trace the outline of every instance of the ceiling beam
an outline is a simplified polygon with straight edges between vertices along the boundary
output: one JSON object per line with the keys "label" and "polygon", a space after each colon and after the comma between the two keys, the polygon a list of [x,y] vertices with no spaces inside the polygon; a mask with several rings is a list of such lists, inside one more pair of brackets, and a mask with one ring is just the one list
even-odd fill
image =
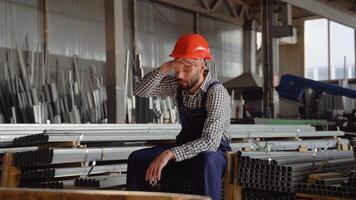
{"label": "ceiling beam", "polygon": [[201,5],[204,9],[210,9],[210,8],[207,2],[205,1],[207,0],[199,0],[199,1]]}
{"label": "ceiling beam", "polygon": [[231,0],[232,2],[233,3],[238,4],[242,6],[246,6],[247,4],[242,0]]}
{"label": "ceiling beam", "polygon": [[212,11],[215,11],[220,4],[222,0],[216,0],[216,1],[212,3],[211,8]]}
{"label": "ceiling beam", "polygon": [[[181,1],[167,0],[152,0],[150,1],[156,2],[170,6],[177,8],[178,8],[191,12],[200,14],[216,19],[227,22],[233,24],[237,25],[242,26],[243,21],[239,19],[223,14],[217,13],[212,12],[212,7],[211,10],[189,4],[182,3]],[[217,0],[220,1],[222,0]]]}
{"label": "ceiling beam", "polygon": [[234,9],[234,4],[233,6],[230,0],[224,0],[225,5],[229,12],[232,17],[237,18],[238,16],[238,15],[235,8]]}
{"label": "ceiling beam", "polygon": [[342,10],[340,10],[328,5],[326,2],[322,2],[318,0],[297,0],[299,1],[293,0],[279,0],[282,2],[289,3],[294,6],[304,9],[315,14],[326,18],[337,22],[353,28],[356,28],[356,15],[351,14],[346,12]]}

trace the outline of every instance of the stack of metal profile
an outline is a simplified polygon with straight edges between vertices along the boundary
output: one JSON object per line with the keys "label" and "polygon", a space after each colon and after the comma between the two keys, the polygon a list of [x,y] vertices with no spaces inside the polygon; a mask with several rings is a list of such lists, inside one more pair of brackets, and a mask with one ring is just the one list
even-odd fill
{"label": "stack of metal profile", "polygon": [[347,180],[347,178],[337,178],[339,179],[328,180],[324,180],[318,181],[314,183],[301,183],[297,185],[296,192],[306,193],[313,194],[323,195],[336,197],[349,198],[355,199],[356,197],[356,189],[355,185],[350,185]]}
{"label": "stack of metal profile", "polygon": [[[174,140],[181,129],[181,125],[165,125],[137,124],[133,125],[123,124],[118,125],[89,126],[74,126],[72,125],[67,127],[56,125],[42,125],[26,127],[20,127],[4,126],[4,129],[0,131],[1,146],[29,146],[51,142],[81,141],[83,143],[90,143],[114,141],[141,141],[164,140]],[[305,139],[325,137],[337,137],[345,135],[340,131],[315,131],[314,127],[303,125],[296,126],[280,125],[231,125],[229,132],[231,133],[232,139],[245,139],[252,140],[255,138],[275,139],[276,138],[301,138]]]}
{"label": "stack of metal profile", "polygon": [[69,148],[47,149],[24,152],[20,152],[14,153],[13,164],[20,168],[42,166],[40,165],[60,164],[82,162],[100,161],[104,161],[127,160],[127,159],[131,152],[144,147],[108,147],[106,148]]}
{"label": "stack of metal profile", "polygon": [[21,179],[23,182],[40,181],[45,181],[59,179],[69,177],[81,176],[102,174],[105,173],[123,173],[127,171],[127,164],[114,164],[112,165],[102,165],[82,167],[57,168],[49,167],[49,168],[29,170],[23,170],[21,174]]}
{"label": "stack of metal profile", "polygon": [[323,151],[321,152],[271,152],[267,153],[261,152],[238,152],[238,179],[241,185],[246,188],[250,188],[280,192],[295,192],[298,184],[306,182],[307,175],[317,171],[320,172],[327,172],[331,171],[352,169],[353,163],[353,151]]}
{"label": "stack of metal profile", "polygon": [[[21,186],[26,187],[72,188],[79,187],[74,184],[75,178],[86,177],[81,187],[93,187],[91,176],[101,176],[109,173],[111,177],[117,174],[125,174],[128,156],[135,150],[146,148],[158,141],[162,143],[173,141],[181,129],[180,124],[173,124],[167,125],[159,124],[107,124],[103,125],[85,124],[72,124],[64,125],[56,124],[47,125],[39,124],[19,125],[3,125],[0,131],[0,147],[0,153],[14,152],[13,164],[21,169]],[[339,143],[348,143],[347,140],[335,138],[329,136],[341,136],[345,133],[338,131],[316,131],[313,127],[305,125],[292,126],[284,125],[231,125],[230,130],[233,141],[231,145],[234,150],[250,147],[255,150],[262,151],[272,151],[295,150],[300,146],[305,146],[309,149],[335,149]],[[87,145],[87,148],[72,148],[56,147],[56,143],[64,142],[74,142]],[[103,180],[99,178],[95,182],[100,184],[97,188],[105,187],[111,183],[108,179]],[[93,167],[74,167],[72,163],[93,163],[97,164]],[[299,138],[295,141],[281,141],[282,138]],[[267,141],[257,142],[256,138],[263,138]],[[52,148],[42,149],[50,144]]]}
{"label": "stack of metal profile", "polygon": [[69,189],[74,188],[74,180],[62,180],[60,181],[41,182],[30,182],[20,183],[19,187],[28,188],[43,188],[60,189]]}
{"label": "stack of metal profile", "polygon": [[[26,42],[26,53],[21,49],[18,41],[15,39],[16,50],[11,49],[7,49],[6,54],[6,60],[3,65],[4,69],[2,72],[5,80],[0,82],[0,123],[103,123],[107,123],[107,97],[106,88],[104,85],[103,76],[98,74],[95,66],[90,66],[90,77],[84,79],[84,72],[80,70],[78,65],[79,59],[76,55],[73,58],[73,69],[68,71],[68,73],[59,70],[59,62],[57,59],[56,66],[55,79],[51,76],[47,65],[44,58],[44,53],[39,53],[39,45],[36,53],[34,45],[27,37]],[[14,58],[17,54],[19,65],[16,65]]]}
{"label": "stack of metal profile", "polygon": [[284,140],[259,141],[254,140],[243,142],[239,142],[231,143],[231,147],[234,152],[238,151],[242,151],[247,148],[256,151],[298,151],[302,147],[309,150],[319,149],[324,150],[337,149],[341,145],[345,144],[348,145],[349,141],[348,139],[336,138],[327,138],[323,139],[318,139],[292,140],[288,141]]}
{"label": "stack of metal profile", "polygon": [[254,189],[252,189],[244,188],[242,191],[242,200],[295,200],[296,198],[296,197],[295,193],[290,193],[276,192],[272,192]]}
{"label": "stack of metal profile", "polygon": [[356,170],[356,137],[353,137],[350,142],[350,144],[354,153],[355,162],[354,165]]}
{"label": "stack of metal profile", "polygon": [[112,175],[108,175],[96,176],[84,177],[75,179],[75,186],[80,187],[87,187],[89,188],[100,189],[115,188],[123,186],[126,184],[126,174],[116,174]]}

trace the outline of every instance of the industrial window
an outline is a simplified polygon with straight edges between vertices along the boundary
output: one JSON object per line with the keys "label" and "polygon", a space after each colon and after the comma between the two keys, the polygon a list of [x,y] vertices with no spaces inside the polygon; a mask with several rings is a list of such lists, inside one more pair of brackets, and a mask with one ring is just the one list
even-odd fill
{"label": "industrial window", "polygon": [[341,79],[345,77],[351,78],[355,78],[355,30],[351,28],[326,19],[316,19],[312,20],[306,20],[304,25],[305,29],[304,31],[305,53],[305,77],[316,80],[328,80]]}

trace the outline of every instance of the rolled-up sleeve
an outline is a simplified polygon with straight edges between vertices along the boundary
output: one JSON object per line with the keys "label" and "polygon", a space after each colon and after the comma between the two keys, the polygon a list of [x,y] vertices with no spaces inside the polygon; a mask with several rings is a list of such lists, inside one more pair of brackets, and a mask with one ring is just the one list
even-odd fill
{"label": "rolled-up sleeve", "polygon": [[139,82],[134,91],[134,95],[143,97],[156,96],[171,96],[175,95],[177,88],[177,82],[174,76],[170,74],[166,75],[162,73],[157,69],[156,69],[144,76],[143,79]]}

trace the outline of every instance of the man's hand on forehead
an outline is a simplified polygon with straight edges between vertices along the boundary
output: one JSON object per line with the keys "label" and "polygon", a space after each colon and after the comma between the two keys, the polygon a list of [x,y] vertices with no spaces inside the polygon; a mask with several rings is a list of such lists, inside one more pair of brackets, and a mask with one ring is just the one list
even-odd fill
{"label": "man's hand on forehead", "polygon": [[185,59],[179,58],[181,59],[176,59],[175,61],[182,64],[186,66],[196,66],[196,60],[189,59]]}

